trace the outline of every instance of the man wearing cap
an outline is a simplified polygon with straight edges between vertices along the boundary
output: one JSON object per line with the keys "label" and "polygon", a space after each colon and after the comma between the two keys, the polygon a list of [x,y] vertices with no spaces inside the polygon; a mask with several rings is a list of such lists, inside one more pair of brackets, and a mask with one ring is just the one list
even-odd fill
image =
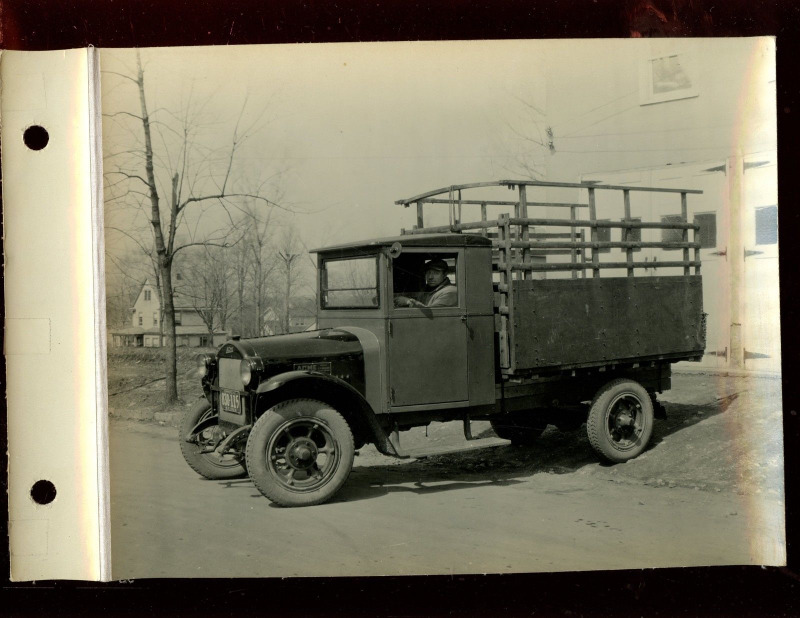
{"label": "man wearing cap", "polygon": [[457,306],[458,300],[457,287],[451,282],[447,276],[448,265],[445,261],[437,258],[425,263],[425,290],[420,301],[403,296],[398,296],[395,300],[395,305],[401,307],[448,307]]}

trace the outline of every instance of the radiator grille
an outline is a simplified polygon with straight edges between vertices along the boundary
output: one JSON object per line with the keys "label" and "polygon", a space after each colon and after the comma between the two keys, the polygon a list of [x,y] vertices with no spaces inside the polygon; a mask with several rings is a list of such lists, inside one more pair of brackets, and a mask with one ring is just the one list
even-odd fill
{"label": "radiator grille", "polygon": [[236,359],[231,359],[221,358],[219,361],[219,387],[222,388],[240,391],[244,391],[240,375],[240,360]]}

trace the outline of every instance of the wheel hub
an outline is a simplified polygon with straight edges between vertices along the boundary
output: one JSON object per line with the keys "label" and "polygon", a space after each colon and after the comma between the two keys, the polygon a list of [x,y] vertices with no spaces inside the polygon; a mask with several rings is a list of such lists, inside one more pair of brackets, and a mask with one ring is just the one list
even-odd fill
{"label": "wheel hub", "polygon": [[295,438],[287,447],[286,452],[286,461],[293,467],[300,470],[306,470],[314,466],[317,456],[317,447],[313,440],[305,437]]}
{"label": "wheel hub", "polygon": [[621,411],[616,415],[615,422],[617,428],[622,428],[629,427],[634,425],[634,418],[629,408]]}

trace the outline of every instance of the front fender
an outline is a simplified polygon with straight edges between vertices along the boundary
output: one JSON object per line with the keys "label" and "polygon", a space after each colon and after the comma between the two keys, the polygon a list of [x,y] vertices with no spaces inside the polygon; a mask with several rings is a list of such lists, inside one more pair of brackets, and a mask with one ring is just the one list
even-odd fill
{"label": "front fender", "polygon": [[256,418],[281,401],[296,398],[307,398],[320,400],[333,406],[349,423],[357,440],[376,444],[380,451],[389,454],[388,438],[378,422],[374,411],[362,394],[350,384],[337,377],[309,370],[293,370],[273,376],[260,383],[256,390]]}

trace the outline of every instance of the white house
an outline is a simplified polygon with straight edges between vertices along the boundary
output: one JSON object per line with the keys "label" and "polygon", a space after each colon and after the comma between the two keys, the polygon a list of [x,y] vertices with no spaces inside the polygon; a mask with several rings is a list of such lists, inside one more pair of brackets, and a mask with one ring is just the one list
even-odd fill
{"label": "white house", "polygon": [[[161,309],[160,298],[156,286],[147,280],[143,285],[131,310],[131,321],[128,327],[110,331],[112,345],[116,347],[126,346],[141,347],[160,347],[164,340],[161,330]],[[191,347],[216,347],[229,338],[229,331],[216,329],[211,338],[207,327],[197,309],[186,297],[179,293],[174,293],[176,345]]]}

